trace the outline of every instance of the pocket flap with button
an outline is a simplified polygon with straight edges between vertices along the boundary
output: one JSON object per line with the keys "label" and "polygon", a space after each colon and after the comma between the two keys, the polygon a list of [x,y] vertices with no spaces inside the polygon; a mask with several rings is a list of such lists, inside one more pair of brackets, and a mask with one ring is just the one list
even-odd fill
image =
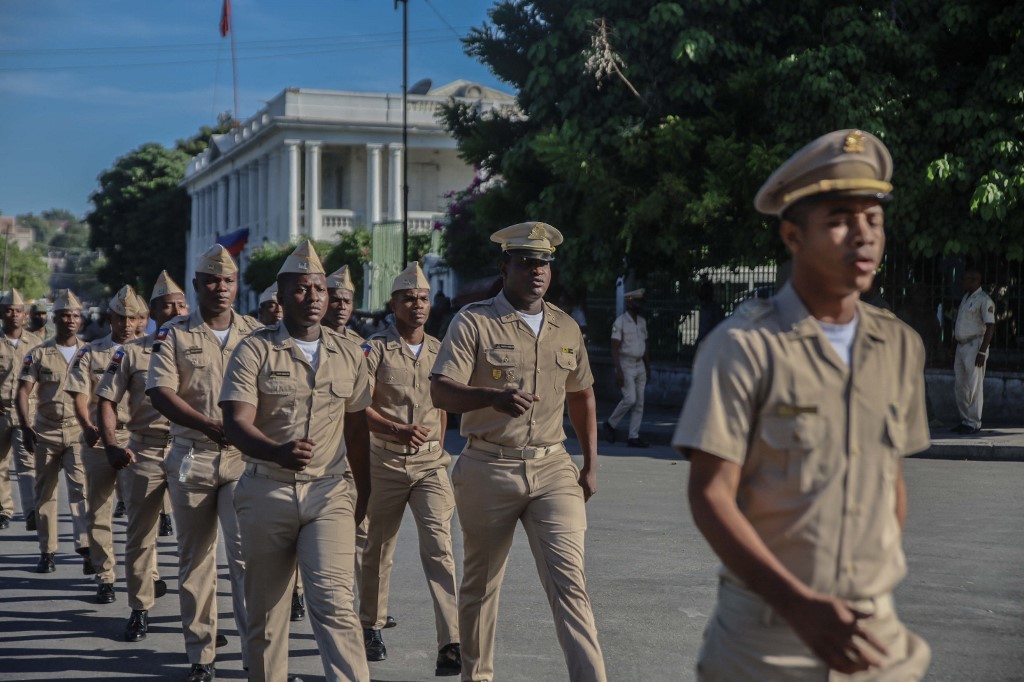
{"label": "pocket flap with button", "polygon": [[897,452],[902,453],[905,446],[906,438],[906,428],[904,423],[899,419],[892,415],[886,415],[885,428],[886,438],[888,442]]}
{"label": "pocket flap with button", "polygon": [[335,397],[342,398],[350,397],[353,393],[354,387],[354,382],[350,380],[336,380],[331,383],[330,391]]}
{"label": "pocket flap with button", "polygon": [[382,365],[377,372],[377,381],[384,384],[401,386],[407,384],[408,373],[408,369],[403,367],[394,367],[386,365]]}
{"label": "pocket flap with button", "polygon": [[556,363],[560,368],[568,370],[575,370],[577,367],[577,363],[576,356],[573,354],[562,352],[558,352],[556,355]]}
{"label": "pocket flap with button", "polygon": [[489,349],[485,351],[485,358],[490,365],[497,367],[508,367],[515,366],[517,359],[513,351],[502,349]]}
{"label": "pocket flap with button", "polygon": [[810,450],[815,448],[821,441],[824,429],[824,422],[818,414],[799,414],[794,416],[767,416],[762,419],[760,434],[761,439],[774,450]]}

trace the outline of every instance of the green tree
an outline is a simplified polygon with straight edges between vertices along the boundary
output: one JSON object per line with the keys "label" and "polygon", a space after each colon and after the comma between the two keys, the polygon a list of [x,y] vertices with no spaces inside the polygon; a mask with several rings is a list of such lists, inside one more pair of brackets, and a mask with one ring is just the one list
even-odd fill
{"label": "green tree", "polygon": [[44,251],[35,244],[24,250],[20,249],[16,243],[4,240],[0,245],[0,266],[3,270],[3,289],[17,288],[26,300],[34,299],[44,295],[49,291],[48,283],[49,271]]}
{"label": "green tree", "polygon": [[[690,2],[583,0],[576,2],[502,0],[489,12],[489,21],[466,38],[465,49],[518,91],[519,112],[495,116],[452,101],[444,111],[444,123],[458,140],[461,156],[494,179],[472,203],[474,238],[479,241],[497,227],[528,218],[550,221],[569,237],[558,255],[564,277],[593,286],[606,286],[618,273],[686,272],[703,265],[764,262],[781,254],[773,222],[753,212],[752,196],[773,168],[799,147],[828,130],[855,126],[881,135],[894,154],[896,190],[887,221],[894,236],[925,256],[947,253],[1003,253],[1012,258],[1024,258],[1024,117],[1020,116],[1024,99],[1024,4],[997,1],[769,2],[762,0],[694,0]],[[452,239],[448,262],[460,269],[461,264]]]}

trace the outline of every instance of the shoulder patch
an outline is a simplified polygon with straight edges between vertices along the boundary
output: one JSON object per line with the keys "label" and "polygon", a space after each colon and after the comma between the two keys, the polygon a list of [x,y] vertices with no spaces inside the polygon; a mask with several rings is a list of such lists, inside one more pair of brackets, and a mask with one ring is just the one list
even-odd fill
{"label": "shoulder patch", "polygon": [[24,358],[23,362],[23,366],[26,368],[30,367],[33,363],[33,357],[31,353],[28,353]]}
{"label": "shoulder patch", "polygon": [[80,365],[82,359],[89,351],[89,347],[84,345],[78,352],[75,358],[73,367],[77,369]]}
{"label": "shoulder patch", "polygon": [[156,342],[160,342],[165,340],[169,334],[170,329],[166,326],[162,326],[157,332],[155,339]]}
{"label": "shoulder patch", "polygon": [[371,352],[372,348],[368,342],[365,342],[359,346],[363,350],[364,356],[368,356]]}

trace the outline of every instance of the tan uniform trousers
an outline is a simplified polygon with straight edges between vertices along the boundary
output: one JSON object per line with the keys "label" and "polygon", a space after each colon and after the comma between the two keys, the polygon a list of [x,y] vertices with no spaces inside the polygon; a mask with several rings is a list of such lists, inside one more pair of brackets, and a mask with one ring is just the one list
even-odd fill
{"label": "tan uniform trousers", "polygon": [[[217,561],[218,519],[223,534],[231,585],[233,612],[241,643],[243,668],[248,665],[247,627],[244,594],[244,566],[239,530],[233,502],[234,491],[244,467],[239,451],[230,447],[220,449],[208,443],[193,443],[185,439],[175,438],[164,463],[176,526],[179,560],[179,598],[187,656],[190,664],[209,664],[215,661],[215,637],[218,629],[217,592]],[[195,458],[185,481],[178,480],[182,461],[191,448]]]}
{"label": "tan uniform trousers", "polygon": [[624,382],[621,389],[622,397],[608,420],[613,428],[617,427],[620,421],[628,414],[630,415],[628,438],[633,439],[639,438],[644,408],[644,400],[647,378],[645,366],[642,358],[633,358],[620,355],[620,364],[622,368]]}
{"label": "tan uniform trousers", "polygon": [[983,394],[983,387],[985,372],[985,367],[977,367],[975,363],[983,338],[977,337],[968,341],[958,344],[956,350],[954,364],[956,402],[962,423],[975,428],[980,428],[982,424]]}
{"label": "tan uniform trousers", "polygon": [[35,509],[35,487],[34,456],[23,448],[20,425],[13,407],[4,406],[4,411],[0,416],[0,512],[13,518],[14,512],[14,503],[10,475],[12,460],[17,474],[22,513],[25,518]]}
{"label": "tan uniform trousers", "polygon": [[235,506],[242,535],[242,547],[246,565],[245,584],[248,615],[249,679],[254,682],[285,682],[287,675],[291,593],[296,564],[303,578],[310,621],[328,682],[343,681],[369,682],[370,678],[360,627],[353,606],[353,555],[355,551],[354,513],[346,481],[340,476],[301,481],[284,481],[290,474],[250,464],[235,492]]}
{"label": "tan uniform trousers", "polygon": [[418,529],[420,558],[433,602],[438,649],[450,643],[459,643],[455,569],[450,529],[455,503],[447,471],[451,459],[438,441],[423,446],[428,450],[409,455],[386,449],[377,442],[372,443],[370,457],[372,488],[367,516],[367,544],[362,556],[362,570],[360,586],[360,621],[364,628],[383,629],[388,613],[388,597],[394,554],[406,505],[411,508]]}
{"label": "tan uniform trousers", "polygon": [[541,458],[526,460],[506,459],[475,449],[471,440],[453,468],[452,483],[464,539],[464,573],[459,595],[459,626],[463,661],[462,680],[477,682],[494,680],[493,660],[499,593],[517,521],[523,524],[553,615],[557,635],[572,682],[606,681],[606,673],[590,599],[586,591],[584,568],[584,538],[587,523],[582,488],[578,485],[579,470],[561,446]]}
{"label": "tan uniform trousers", "polygon": [[890,652],[880,667],[854,675],[845,675],[829,670],[825,663],[812,652],[786,623],[760,597],[729,583],[721,582],[715,613],[705,629],[703,647],[698,655],[697,678],[702,682],[734,682],[738,680],[828,682],[848,681],[853,682],[913,682],[923,679],[930,661],[930,649],[925,641],[910,631],[898,620],[890,595],[868,600],[852,602],[854,608],[874,615],[859,622],[883,642]]}
{"label": "tan uniform trousers", "polygon": [[[113,523],[114,491],[120,473],[110,465],[103,447],[89,447],[81,439],[76,447],[84,467],[86,482],[87,528],[91,561],[96,570],[95,579],[97,583],[114,583],[116,579],[116,557],[113,544]],[[129,433],[120,428],[116,433],[118,445],[122,447],[127,445]]]}
{"label": "tan uniform trousers", "polygon": [[133,610],[150,610],[155,603],[154,580],[159,577],[158,566],[157,538],[159,517],[164,505],[167,489],[167,477],[163,467],[165,456],[168,450],[166,438],[145,437],[139,434],[132,434],[128,446],[135,454],[135,462],[123,470],[121,475],[128,518],[125,546],[125,570],[129,604]]}
{"label": "tan uniform trousers", "polygon": [[74,454],[81,430],[76,419],[71,418],[44,431],[37,431],[37,441],[34,455],[36,479],[35,496],[40,553],[56,553],[58,546],[58,480],[61,470],[65,473],[72,523],[75,552],[88,551],[87,519],[85,494],[86,480],[82,461]]}

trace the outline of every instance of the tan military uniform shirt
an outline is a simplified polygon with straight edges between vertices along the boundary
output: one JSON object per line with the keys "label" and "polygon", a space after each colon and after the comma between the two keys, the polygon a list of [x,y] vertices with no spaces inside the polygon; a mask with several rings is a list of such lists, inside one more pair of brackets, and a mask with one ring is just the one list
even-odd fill
{"label": "tan military uniform shirt", "polygon": [[25,356],[34,348],[43,343],[43,339],[38,335],[23,329],[22,334],[16,345],[13,340],[0,333],[0,400],[5,408],[13,407],[18,388],[18,378]]}
{"label": "tan military uniform shirt", "polygon": [[995,324],[995,318],[994,313],[995,307],[991,298],[979,287],[976,291],[965,295],[958,308],[954,328],[954,335],[956,340],[961,343],[984,335],[986,324]]}
{"label": "tan military uniform shirt", "polygon": [[[790,285],[769,301],[751,301],[717,328],[697,353],[691,387],[672,442],[677,449],[698,449],[741,466],[741,477],[736,502],[774,556],[813,590],[847,599],[873,598],[890,592],[905,574],[905,562],[896,512],[895,486],[900,458],[930,447],[924,399],[923,348],[919,335],[886,311],[858,302],[858,326],[852,349],[852,369],[842,361]],[[741,585],[740,580],[723,569],[723,576]]]}
{"label": "tan military uniform shirt", "polygon": [[352,329],[344,326],[341,331],[337,333],[344,338],[359,345],[364,344],[364,338]]}
{"label": "tan military uniform shirt", "polygon": [[[230,359],[218,402],[237,401],[256,406],[255,426],[270,439],[281,444],[305,437],[315,442],[313,459],[303,472],[311,476],[342,475],[346,469],[346,447],[344,441],[344,414],[365,410],[371,400],[365,360],[359,348],[323,326],[318,367],[314,370],[281,323],[260,330],[242,341]],[[278,464],[242,454],[244,460],[272,468],[280,468]]]}
{"label": "tan military uniform shirt", "polygon": [[[64,391],[65,381],[69,373],[69,364],[53,339],[35,348],[25,356],[19,380],[31,383],[38,383],[36,416],[33,428],[37,431],[50,429],[66,420],[73,420],[75,416],[73,400],[71,395]],[[84,346],[80,340],[76,339],[76,356]]]}
{"label": "tan military uniform shirt", "polygon": [[[373,337],[364,345],[373,395],[372,407],[388,420],[401,424],[419,424],[429,429],[428,441],[439,441],[441,434],[441,411],[433,406],[430,396],[429,377],[440,348],[440,340],[426,334],[418,357],[414,355],[401,337],[396,327],[392,325],[382,333]],[[398,438],[390,434],[372,433],[374,437],[398,443]]]}
{"label": "tan military uniform shirt", "polygon": [[646,353],[648,335],[646,321],[643,317],[638,315],[635,321],[628,312],[618,317],[612,325],[611,339],[621,342],[619,352],[623,356],[635,359],[642,358]]}
{"label": "tan military uniform shirt", "polygon": [[[191,314],[176,318],[159,329],[154,340],[146,386],[147,391],[159,387],[169,388],[200,414],[219,418],[220,410],[217,404],[228,360],[241,339],[262,326],[256,319],[233,312],[228,336],[224,347],[204,320],[198,307]],[[172,436],[198,441],[209,442],[207,436],[199,431],[171,422],[170,431]]]}
{"label": "tan military uniform shirt", "polygon": [[151,437],[166,437],[169,432],[169,421],[154,408],[151,401],[145,392],[149,366],[156,335],[151,334],[126,344],[113,355],[100,382],[95,391],[97,396],[120,404],[127,393],[128,418],[126,427],[128,431]]}
{"label": "tan military uniform shirt", "polygon": [[525,415],[516,420],[489,407],[465,413],[461,421],[461,433],[499,445],[521,448],[553,445],[564,441],[563,412],[566,392],[578,392],[591,387],[593,380],[580,328],[572,318],[552,304],[545,302],[543,307],[544,317],[538,338],[501,292],[495,298],[467,306],[456,315],[441,346],[432,374],[445,376],[461,384],[505,389],[512,387],[540,396]]}
{"label": "tan military uniform shirt", "polygon": [[[92,342],[81,348],[72,363],[64,389],[72,394],[80,393],[88,395],[90,418],[94,425],[99,426],[98,401],[95,391],[119,345],[114,342],[111,335],[107,336]],[[118,402],[117,419],[119,425],[126,424],[130,416],[128,406],[124,401]]]}

